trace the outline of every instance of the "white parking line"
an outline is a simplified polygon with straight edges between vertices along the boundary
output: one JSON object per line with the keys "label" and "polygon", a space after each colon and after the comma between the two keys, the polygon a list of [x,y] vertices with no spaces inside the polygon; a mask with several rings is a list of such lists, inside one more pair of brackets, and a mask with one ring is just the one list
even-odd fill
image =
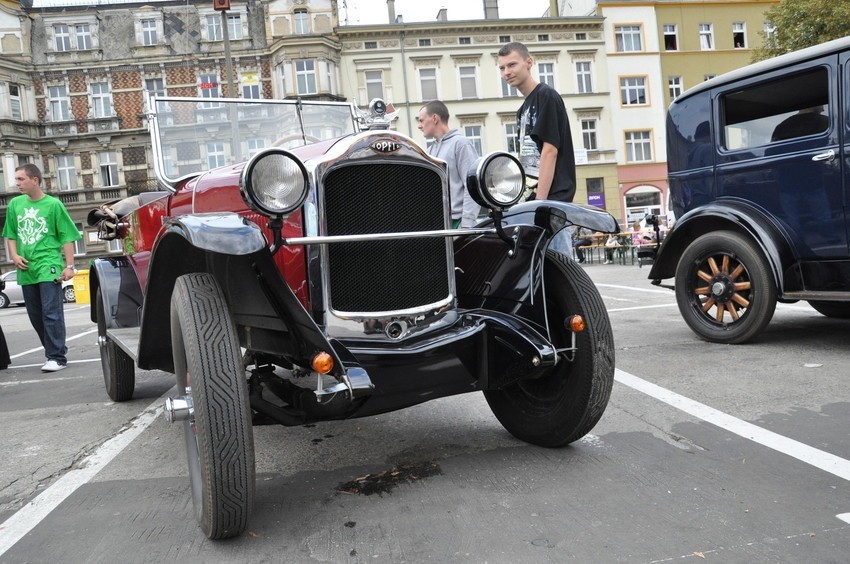
{"label": "white parking line", "polygon": [[616,381],[661,401],[686,413],[720,428],[789,456],[841,478],[850,481],[850,461],[757,426],[732,416],[618,369],[614,372]]}
{"label": "white parking line", "polygon": [[836,515],[837,518],[849,524],[850,524],[850,513],[842,513],[844,514],[840,514]]}
{"label": "white parking line", "polygon": [[0,526],[0,557],[35,527],[60,504],[79,488],[87,483],[153,422],[160,414],[164,398],[174,393],[174,387],[151,404],[127,427],[123,429],[116,435],[101,445],[95,452],[81,460],[77,466],[69,471],[48,488],[6,520]]}
{"label": "white parking line", "polygon": [[630,290],[639,292],[654,293],[664,294],[670,296],[674,295],[674,291],[667,289],[661,289],[639,288],[631,286],[598,283],[594,285],[598,286],[596,287],[612,288]]}
{"label": "white parking line", "polygon": [[605,310],[609,313],[613,312],[617,312],[639,310],[658,308],[671,307],[677,307],[677,303],[669,303],[667,304],[660,304],[654,305],[638,306],[619,308],[612,308]]}
{"label": "white parking line", "polygon": [[[10,358],[13,359],[29,354],[40,351],[43,351],[43,347],[41,346],[39,347],[33,348],[11,356]],[[78,339],[84,336],[97,332],[97,329],[91,329],[93,330],[86,331],[73,336],[67,337],[66,342]]]}
{"label": "white parking line", "polygon": [[[20,380],[16,381],[0,382],[0,387],[9,387],[27,384],[33,384],[50,383],[60,381],[75,380],[87,378],[87,376],[57,377],[51,375],[44,378],[35,380]],[[39,365],[31,365],[35,367]]]}

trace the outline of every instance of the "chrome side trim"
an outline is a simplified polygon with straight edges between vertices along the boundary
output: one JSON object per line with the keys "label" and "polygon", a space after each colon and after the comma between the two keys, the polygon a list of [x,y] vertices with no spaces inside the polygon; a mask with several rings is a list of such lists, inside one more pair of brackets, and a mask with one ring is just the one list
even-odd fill
{"label": "chrome side trim", "polygon": [[297,237],[284,239],[284,244],[289,245],[299,245],[316,244],[337,243],[361,241],[384,240],[399,239],[421,237],[451,237],[463,235],[480,235],[497,233],[495,228],[463,228],[461,229],[449,229],[430,231],[400,232],[394,233],[382,233],[351,235],[324,236],[304,237]]}

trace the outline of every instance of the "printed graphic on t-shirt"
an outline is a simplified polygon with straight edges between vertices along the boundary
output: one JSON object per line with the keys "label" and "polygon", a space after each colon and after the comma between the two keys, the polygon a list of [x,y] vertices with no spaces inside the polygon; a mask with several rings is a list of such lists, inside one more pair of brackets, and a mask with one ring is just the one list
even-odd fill
{"label": "printed graphic on t-shirt", "polygon": [[26,245],[32,245],[39,241],[47,234],[48,230],[47,224],[45,218],[37,216],[39,211],[37,208],[23,208],[23,215],[18,215],[18,236],[22,243]]}
{"label": "printed graphic on t-shirt", "polygon": [[536,124],[536,112],[534,107],[530,106],[524,110],[520,119],[520,140],[519,155],[520,161],[526,173],[535,176],[539,176],[540,151],[531,136],[531,132]]}

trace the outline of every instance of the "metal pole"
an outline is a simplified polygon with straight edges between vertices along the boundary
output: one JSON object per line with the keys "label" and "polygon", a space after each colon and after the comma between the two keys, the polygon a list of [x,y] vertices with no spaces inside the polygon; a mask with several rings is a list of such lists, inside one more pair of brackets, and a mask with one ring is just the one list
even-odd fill
{"label": "metal pole", "polygon": [[[239,93],[236,89],[230,46],[227,12],[227,10],[221,10],[222,35],[224,47],[224,53],[225,59],[229,98],[240,98]],[[231,147],[234,162],[238,162],[242,160],[241,155],[241,141],[239,133],[238,115],[236,103],[228,104],[231,127],[233,133]]]}

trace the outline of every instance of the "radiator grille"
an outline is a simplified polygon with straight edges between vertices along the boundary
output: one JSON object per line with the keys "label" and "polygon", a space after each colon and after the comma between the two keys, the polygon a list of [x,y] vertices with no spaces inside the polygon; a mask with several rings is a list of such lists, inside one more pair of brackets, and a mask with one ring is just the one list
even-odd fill
{"label": "radiator grille", "polygon": [[[447,245],[444,238],[411,238],[396,240],[328,244],[329,279],[328,293],[331,309],[346,312],[371,312],[409,309],[445,300],[449,294]],[[407,164],[372,164],[341,167],[329,172],[324,179],[324,198],[327,235],[401,232],[443,229],[444,225],[443,194],[441,176],[433,169]]]}

